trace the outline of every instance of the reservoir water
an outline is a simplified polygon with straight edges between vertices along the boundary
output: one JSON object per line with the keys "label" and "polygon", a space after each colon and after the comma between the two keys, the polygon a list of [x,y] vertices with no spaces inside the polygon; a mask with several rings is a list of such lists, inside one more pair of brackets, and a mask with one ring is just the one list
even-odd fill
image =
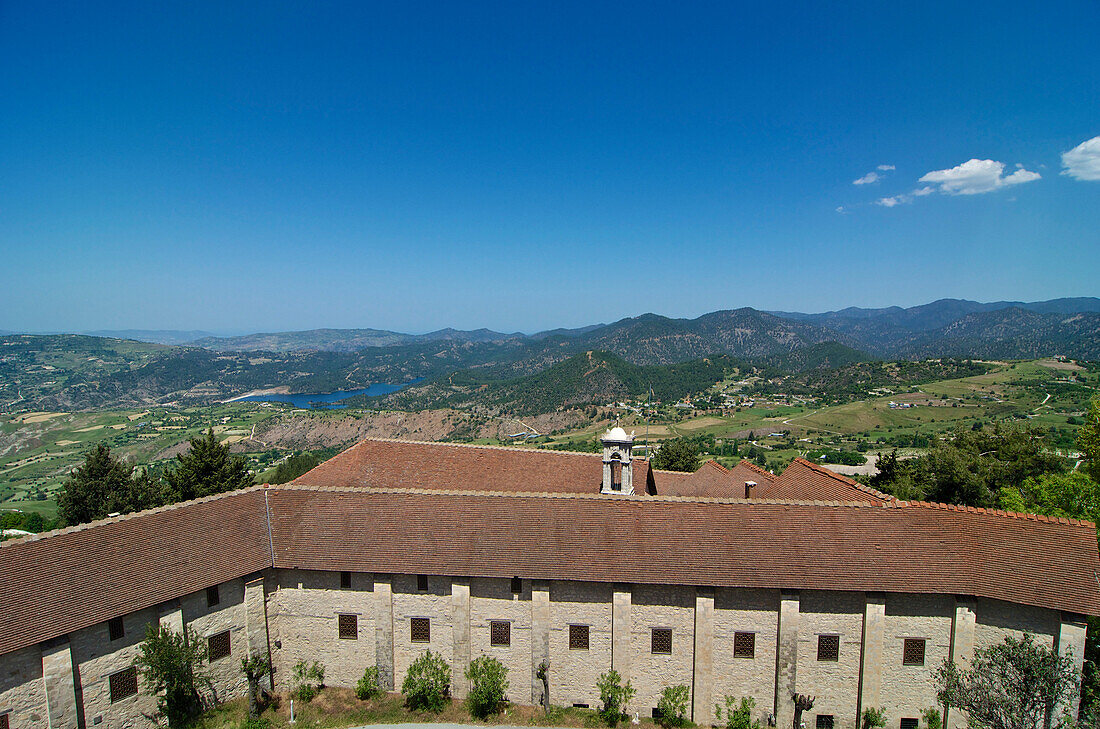
{"label": "reservoir water", "polygon": [[337,409],[347,407],[339,402],[357,395],[379,396],[390,394],[408,386],[422,382],[423,377],[403,384],[376,383],[368,387],[351,390],[325,393],[314,393],[272,394],[252,395],[234,400],[234,402],[279,402],[288,403],[300,408],[318,408]]}

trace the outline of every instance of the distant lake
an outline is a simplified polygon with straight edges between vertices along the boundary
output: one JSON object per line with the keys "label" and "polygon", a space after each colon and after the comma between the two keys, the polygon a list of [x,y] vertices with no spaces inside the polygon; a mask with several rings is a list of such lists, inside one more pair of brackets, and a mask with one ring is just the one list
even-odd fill
{"label": "distant lake", "polygon": [[406,383],[400,384],[377,383],[365,388],[343,391],[337,391],[326,393],[308,393],[252,395],[233,400],[233,402],[279,402],[288,403],[300,408],[340,409],[347,407],[338,402],[357,395],[378,396],[390,394],[406,387],[422,382],[424,378],[419,378]]}

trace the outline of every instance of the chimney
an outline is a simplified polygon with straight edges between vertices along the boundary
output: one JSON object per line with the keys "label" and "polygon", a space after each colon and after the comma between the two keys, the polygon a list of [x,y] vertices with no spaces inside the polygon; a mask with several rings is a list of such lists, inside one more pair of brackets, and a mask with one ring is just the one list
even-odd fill
{"label": "chimney", "polygon": [[757,483],[753,481],[746,481],[744,485],[745,489],[745,498],[748,499],[754,498],[755,494]]}

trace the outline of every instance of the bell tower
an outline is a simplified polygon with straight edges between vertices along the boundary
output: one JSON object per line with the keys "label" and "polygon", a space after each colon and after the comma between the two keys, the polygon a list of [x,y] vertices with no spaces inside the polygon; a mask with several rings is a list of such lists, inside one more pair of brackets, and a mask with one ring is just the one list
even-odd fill
{"label": "bell tower", "polygon": [[628,434],[620,427],[616,426],[605,433],[601,439],[603,447],[603,475],[601,493],[630,495],[634,493],[632,481],[632,448],[634,433]]}

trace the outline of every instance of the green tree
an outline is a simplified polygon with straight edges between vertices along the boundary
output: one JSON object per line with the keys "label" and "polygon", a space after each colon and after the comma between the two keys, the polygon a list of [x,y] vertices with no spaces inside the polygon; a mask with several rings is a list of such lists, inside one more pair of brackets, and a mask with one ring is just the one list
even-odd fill
{"label": "green tree", "polygon": [[666,729],[674,729],[688,725],[687,715],[690,692],[687,685],[677,685],[663,688],[657,707],[657,722]]}
{"label": "green tree", "polygon": [[1084,467],[1086,471],[1096,481],[1100,482],[1100,397],[1096,397],[1091,402],[1089,410],[1084,420],[1084,424],[1078,429],[1076,445],[1083,454],[1085,462]]}
{"label": "green tree", "polygon": [[270,672],[270,664],[267,658],[262,656],[251,656],[241,660],[242,671],[245,675],[248,687],[249,718],[254,719],[258,717],[260,712],[261,699],[260,680]]}
{"label": "green tree", "polygon": [[315,661],[311,664],[302,659],[295,665],[293,670],[296,686],[292,693],[301,703],[309,703],[324,687],[324,668],[319,662]]}
{"label": "green tree", "polygon": [[363,676],[358,680],[355,690],[357,698],[361,700],[368,700],[374,698],[382,693],[379,677],[379,670],[377,666],[368,666],[365,670]]}
{"label": "green tree", "polygon": [[490,656],[482,655],[470,662],[465,671],[470,687],[467,699],[467,705],[473,717],[484,720],[499,711],[504,702],[505,694],[508,687],[507,668],[497,659]]}
{"label": "green tree", "polygon": [[202,711],[203,705],[197,686],[207,679],[204,666],[207,657],[205,642],[200,640],[189,640],[185,632],[176,632],[170,626],[149,624],[146,630],[146,636],[140,647],[140,655],[136,662],[143,676],[158,697],[159,713],[166,718],[170,727],[183,727]]}
{"label": "green tree", "polygon": [[700,450],[697,444],[683,438],[675,438],[663,442],[657,453],[651,461],[651,466],[655,469],[688,472],[693,472],[697,470],[699,465],[698,461]]}
{"label": "green tree", "polygon": [[601,703],[600,716],[609,727],[615,727],[624,717],[624,710],[635,695],[636,691],[632,686],[630,680],[623,684],[620,674],[612,669],[597,678],[597,688],[600,695]]}
{"label": "green tree", "polygon": [[718,703],[715,707],[715,716],[718,722],[725,721],[725,729],[761,729],[761,721],[752,719],[752,713],[755,708],[755,699],[748,697],[741,697],[739,705],[735,696],[728,695],[724,696],[725,709]]}
{"label": "green tree", "polygon": [[438,712],[444,708],[450,693],[450,669],[442,655],[428,650],[423,653],[410,665],[402,686],[402,692],[405,696],[406,705],[411,709]]}
{"label": "green tree", "polygon": [[277,466],[275,474],[270,480],[270,484],[282,484],[287,483],[304,474],[316,466],[321,462],[321,456],[310,452],[291,455],[287,460]]}
{"label": "green tree", "polygon": [[126,513],[162,505],[170,500],[169,495],[161,482],[153,480],[144,472],[134,475],[134,467],[112,456],[109,446],[102,443],[85,453],[83,464],[71,472],[58,498],[58,510],[60,519],[67,525],[80,524],[104,518],[111,513]]}
{"label": "green tree", "polygon": [[204,436],[190,438],[190,451],[177,455],[176,466],[165,475],[176,500],[184,501],[246,487],[253,484],[253,477],[247,470],[244,459],[230,454],[229,447],[218,442],[211,427]]}
{"label": "green tree", "polygon": [[863,710],[861,718],[861,725],[862,729],[879,729],[885,726],[885,707],[869,707]]}
{"label": "green tree", "polygon": [[1064,705],[1077,689],[1079,679],[1071,657],[1036,643],[1028,633],[1021,638],[1006,637],[1003,642],[975,650],[971,668],[962,669],[947,659],[937,673],[938,698],[942,705],[966,711],[972,724],[989,729],[1032,729],[1046,724],[1053,707]]}

